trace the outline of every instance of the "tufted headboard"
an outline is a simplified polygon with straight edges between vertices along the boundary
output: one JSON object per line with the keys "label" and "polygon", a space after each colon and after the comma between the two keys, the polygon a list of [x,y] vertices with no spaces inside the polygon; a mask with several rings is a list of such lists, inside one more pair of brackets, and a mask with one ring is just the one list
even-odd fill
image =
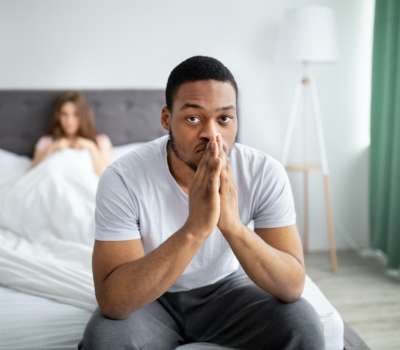
{"label": "tufted headboard", "polygon": [[[143,142],[151,140],[167,133],[160,125],[160,114],[161,108],[164,104],[164,90],[160,89],[147,90],[137,89],[134,90],[80,90],[85,96],[94,110],[96,121],[96,126],[98,133],[107,133],[114,145],[120,145],[135,142]],[[65,90],[0,90],[0,148],[22,155],[32,156],[35,143],[47,130],[53,105],[56,97]]]}

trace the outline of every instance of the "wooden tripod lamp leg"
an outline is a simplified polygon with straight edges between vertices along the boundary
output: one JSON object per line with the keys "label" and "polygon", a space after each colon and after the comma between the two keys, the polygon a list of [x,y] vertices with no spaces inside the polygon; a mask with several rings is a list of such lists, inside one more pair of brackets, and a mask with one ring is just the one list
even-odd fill
{"label": "wooden tripod lamp leg", "polygon": [[309,82],[310,82],[313,110],[314,119],[317,131],[318,140],[320,151],[322,170],[324,182],[325,202],[327,213],[327,223],[329,246],[331,264],[331,268],[334,273],[337,269],[337,265],[336,246],[334,238],[334,234],[333,213],[330,189],[328,162],[326,153],[325,144],[320,115],[320,111],[319,102],[317,94],[317,88],[315,80],[310,78]]}
{"label": "wooden tripod lamp leg", "polygon": [[288,155],[291,142],[296,121],[296,118],[301,107],[301,102],[300,98],[302,94],[302,90],[303,86],[301,82],[298,82],[296,86],[295,91],[293,103],[290,115],[288,128],[286,132],[283,150],[282,157],[282,163],[285,167],[287,165]]}
{"label": "wooden tripod lamp leg", "polygon": [[309,185],[308,187],[309,181],[309,172],[306,168],[303,172],[304,190],[303,196],[304,200],[304,252],[307,253],[309,252],[309,206],[308,208],[309,201],[308,197],[309,189]]}
{"label": "wooden tripod lamp leg", "polygon": [[329,175],[323,175],[324,183],[325,202],[327,213],[327,222],[328,234],[330,254],[331,268],[333,272],[337,272],[337,266],[336,245],[334,235],[333,213],[331,200]]}

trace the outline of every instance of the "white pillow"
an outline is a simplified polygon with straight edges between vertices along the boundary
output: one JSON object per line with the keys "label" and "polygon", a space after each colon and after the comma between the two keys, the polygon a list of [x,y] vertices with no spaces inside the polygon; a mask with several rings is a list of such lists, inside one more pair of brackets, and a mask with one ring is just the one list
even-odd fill
{"label": "white pillow", "polygon": [[29,170],[31,166],[31,158],[25,156],[21,156],[15,153],[1,149],[0,150],[0,186],[10,182],[15,181]]}
{"label": "white pillow", "polygon": [[113,146],[113,148],[111,154],[111,162],[113,162],[117,159],[134,149],[138,146],[144,143],[145,142],[135,142],[133,143],[127,144],[119,146]]}

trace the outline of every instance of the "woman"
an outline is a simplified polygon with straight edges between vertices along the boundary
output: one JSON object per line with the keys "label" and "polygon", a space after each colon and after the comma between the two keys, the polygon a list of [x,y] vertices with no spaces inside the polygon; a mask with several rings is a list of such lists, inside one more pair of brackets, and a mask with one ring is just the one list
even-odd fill
{"label": "woman", "polygon": [[66,92],[58,97],[55,104],[52,120],[49,129],[49,134],[40,138],[35,146],[34,157],[32,163],[33,167],[55,152],[68,148],[79,149],[88,149],[90,153],[94,169],[99,177],[110,161],[112,145],[110,140],[106,134],[96,135],[96,131],[94,119],[94,115],[91,109],[83,95],[77,92]]}

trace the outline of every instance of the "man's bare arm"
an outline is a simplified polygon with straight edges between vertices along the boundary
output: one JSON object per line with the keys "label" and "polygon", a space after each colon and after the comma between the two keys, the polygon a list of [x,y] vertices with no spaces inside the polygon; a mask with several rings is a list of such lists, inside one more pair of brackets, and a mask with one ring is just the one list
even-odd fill
{"label": "man's bare arm", "polygon": [[[126,262],[115,267],[109,272],[103,267],[112,265],[104,262],[118,259],[122,257],[113,257],[113,252],[108,248],[116,242],[102,241],[96,241],[93,256],[93,271],[95,282],[97,300],[103,313],[107,316],[114,319],[126,319],[130,313],[155,300],[168,290],[185,269],[202,244],[204,239],[198,234],[194,234],[184,226],[149,254],[144,256],[141,240],[135,240],[136,248],[128,251],[130,242],[122,241],[116,249],[116,254],[122,254],[121,244],[126,244]],[[135,261],[130,254],[134,254],[135,249],[139,256]]]}
{"label": "man's bare arm", "polygon": [[285,302],[294,302],[300,297],[304,289],[305,275],[304,261],[301,242],[299,236],[296,225],[274,228],[255,229],[256,233],[244,226],[234,234],[225,234],[226,238],[245,271],[249,276],[259,287],[275,296]]}
{"label": "man's bare arm", "polygon": [[[93,257],[93,270],[95,282],[96,296],[103,313],[111,318],[126,318],[133,311],[156,299],[169,289],[185,269],[208,236],[214,231],[220,215],[219,180],[221,169],[221,160],[217,155],[216,140],[211,142],[200,162],[189,188],[189,214],[184,226],[157,248],[145,256],[140,240],[131,240],[124,244],[110,243],[101,252],[100,243],[96,241]],[[112,245],[116,246],[115,251],[111,250]]]}
{"label": "man's bare arm", "polygon": [[249,276],[260,288],[286,302],[292,302],[299,298],[304,288],[305,274],[303,253],[301,242],[296,225],[272,228],[256,228],[254,232],[241,223],[239,212],[238,193],[229,159],[223,149],[221,138],[217,136],[217,142],[219,146],[219,152],[224,164],[220,178],[221,217],[219,218],[218,227],[230,245],[234,253]]}
{"label": "man's bare arm", "polygon": [[35,150],[33,159],[31,164],[31,168],[32,168],[41,162],[53,153],[59,150],[65,149],[65,148],[69,147],[69,141],[64,138],[63,138],[54,142],[45,149],[43,150]]}

